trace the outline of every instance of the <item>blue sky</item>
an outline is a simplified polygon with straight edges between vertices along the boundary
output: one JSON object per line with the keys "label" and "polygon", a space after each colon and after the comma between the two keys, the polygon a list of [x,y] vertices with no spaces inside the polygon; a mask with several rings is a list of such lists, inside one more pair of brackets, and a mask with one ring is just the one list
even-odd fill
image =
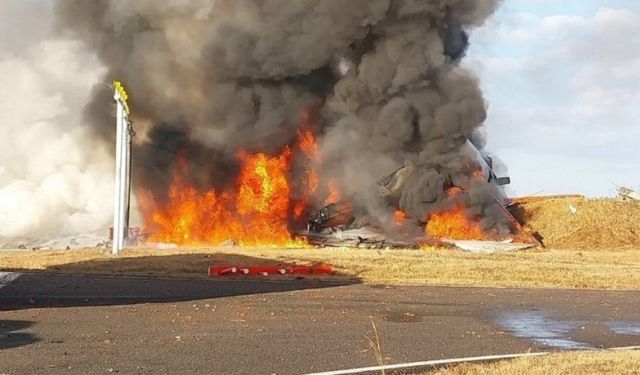
{"label": "blue sky", "polygon": [[466,64],[479,74],[489,107],[489,117],[486,123],[490,149],[507,165],[513,181],[511,191],[513,195],[571,193],[581,193],[590,196],[608,196],[614,194],[614,183],[639,189],[640,182],[640,0],[507,0],[496,14],[481,28],[474,30]]}

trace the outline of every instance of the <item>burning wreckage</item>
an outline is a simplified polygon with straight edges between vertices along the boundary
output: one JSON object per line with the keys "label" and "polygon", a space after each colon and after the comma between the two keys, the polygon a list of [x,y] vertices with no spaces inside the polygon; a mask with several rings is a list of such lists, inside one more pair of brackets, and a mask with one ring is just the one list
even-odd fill
{"label": "burning wreckage", "polygon": [[[501,187],[510,184],[510,177],[497,177],[493,169],[492,157],[483,155],[468,139],[462,147],[470,161],[468,167],[473,170],[474,181],[466,182],[455,181],[449,176],[443,184],[443,191],[449,201],[449,207],[434,210],[434,214],[426,216],[426,220],[412,218],[398,208],[403,187],[415,166],[411,164],[404,165],[380,180],[371,190],[390,206],[398,207],[393,216],[396,230],[390,232],[374,224],[379,220],[369,218],[366,210],[357,206],[358,198],[356,194],[349,199],[329,204],[309,215],[307,230],[299,234],[308,239],[309,243],[319,246],[326,246],[372,248],[415,248],[427,245],[437,245],[448,244],[476,252],[521,249],[538,245],[537,239],[526,232],[507,209],[507,201],[503,195],[491,195],[491,199],[488,203],[499,211],[508,223],[508,234],[486,231],[481,228],[481,219],[468,216],[465,200],[469,199],[470,184],[486,184],[491,186],[497,193],[501,193]],[[428,205],[436,203],[435,199],[424,203]]]}
{"label": "burning wreckage", "polygon": [[[142,2],[132,9],[124,0],[68,0],[55,3],[60,29],[76,37],[102,61],[110,78],[120,79],[132,94],[132,120],[137,124],[131,168],[136,211],[151,242],[192,246],[234,243],[243,246],[301,247],[311,244],[324,246],[413,247],[450,240],[532,242],[505,208],[505,196],[500,186],[509,181],[495,176],[491,160],[485,154],[481,128],[487,116],[486,105],[475,74],[460,64],[469,43],[468,31],[482,24],[500,4],[500,0],[216,0],[188,0],[177,2]],[[112,118],[104,115],[104,104],[113,94],[101,85],[85,109],[94,137],[112,145]]]}

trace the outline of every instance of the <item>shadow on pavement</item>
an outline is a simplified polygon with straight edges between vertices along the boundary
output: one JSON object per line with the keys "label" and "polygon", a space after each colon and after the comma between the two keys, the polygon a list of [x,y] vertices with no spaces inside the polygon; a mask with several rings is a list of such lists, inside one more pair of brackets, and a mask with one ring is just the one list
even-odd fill
{"label": "shadow on pavement", "polygon": [[231,254],[179,254],[181,255],[149,256],[129,258],[108,258],[56,266],[41,273],[24,273],[0,290],[0,311],[35,308],[118,305],[148,303],[176,302],[256,294],[336,287],[360,283],[358,278],[342,276],[296,277],[291,276],[255,277],[227,277],[211,278],[207,276],[208,267],[215,264],[252,265],[273,265],[282,263],[275,260]]}
{"label": "shadow on pavement", "polygon": [[34,322],[24,321],[0,320],[0,350],[19,347],[31,344],[40,341],[40,339],[26,332],[19,332],[32,326]]}

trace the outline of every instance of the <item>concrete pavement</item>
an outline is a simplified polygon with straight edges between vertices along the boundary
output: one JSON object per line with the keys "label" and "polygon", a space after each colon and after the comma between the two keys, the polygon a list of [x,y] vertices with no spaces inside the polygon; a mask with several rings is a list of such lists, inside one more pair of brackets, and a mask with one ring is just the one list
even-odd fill
{"label": "concrete pavement", "polygon": [[365,336],[373,337],[372,322],[377,327],[386,363],[408,362],[421,360],[554,349],[640,345],[640,292],[427,287],[399,286],[343,285],[305,280],[279,282],[236,280],[194,280],[22,274],[0,288],[0,374],[71,374],[146,373],[161,374],[188,373],[217,374],[297,374],[378,364]]}

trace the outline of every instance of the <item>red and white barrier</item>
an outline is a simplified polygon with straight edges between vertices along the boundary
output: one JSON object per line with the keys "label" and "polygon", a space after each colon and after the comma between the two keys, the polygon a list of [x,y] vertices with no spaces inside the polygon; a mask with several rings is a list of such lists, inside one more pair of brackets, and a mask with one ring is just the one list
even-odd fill
{"label": "red and white barrier", "polygon": [[279,276],[296,275],[319,276],[329,276],[333,275],[333,267],[330,265],[317,265],[313,266],[297,265],[291,265],[286,264],[282,265],[221,265],[211,266],[209,269],[209,276],[213,277],[228,276]]}

